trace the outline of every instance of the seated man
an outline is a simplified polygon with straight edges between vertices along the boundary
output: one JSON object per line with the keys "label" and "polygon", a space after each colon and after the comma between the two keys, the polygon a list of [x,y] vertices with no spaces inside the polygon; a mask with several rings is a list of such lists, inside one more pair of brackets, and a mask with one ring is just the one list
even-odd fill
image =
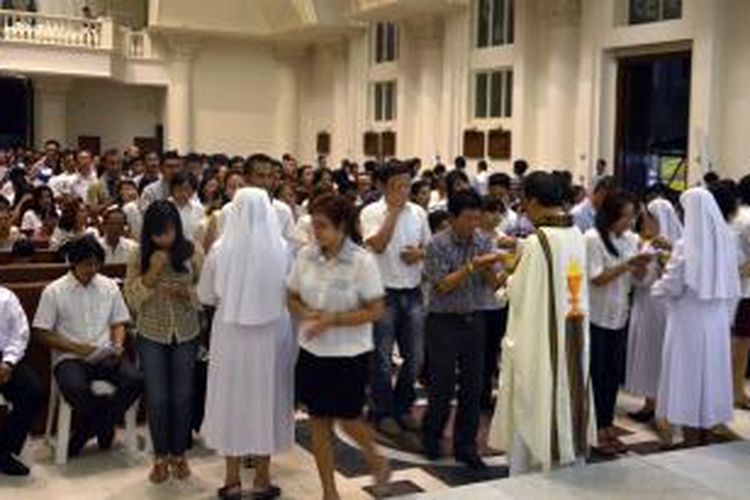
{"label": "seated man", "polygon": [[[104,251],[92,234],[70,242],[68,257],[71,269],[65,276],[49,284],[43,291],[33,324],[44,343],[52,349],[53,372],[62,396],[73,408],[78,418],[69,445],[69,457],[77,456],[90,438],[96,435],[100,449],[109,449],[114,436],[114,425],[142,392],[142,376],[123,355],[123,345],[125,338],[125,326],[130,320],[129,313],[117,284],[113,280],[97,273],[104,262]],[[117,392],[110,398],[96,398],[91,389],[91,383],[96,380],[104,380],[114,385]]]}
{"label": "seated man", "polygon": [[127,264],[131,259],[133,252],[137,250],[138,244],[134,241],[125,237],[127,219],[125,214],[122,209],[116,206],[112,206],[104,211],[102,218],[103,223],[101,227],[103,236],[98,240],[105,252],[105,264]]}
{"label": "seated man", "polygon": [[42,387],[36,375],[25,362],[22,362],[29,338],[29,328],[27,318],[16,295],[5,287],[0,286],[0,393],[13,407],[6,420],[6,425],[0,431],[0,473],[13,476],[24,476],[29,474],[29,469],[15,457],[20,454],[28,435],[34,418],[41,406],[43,398]]}

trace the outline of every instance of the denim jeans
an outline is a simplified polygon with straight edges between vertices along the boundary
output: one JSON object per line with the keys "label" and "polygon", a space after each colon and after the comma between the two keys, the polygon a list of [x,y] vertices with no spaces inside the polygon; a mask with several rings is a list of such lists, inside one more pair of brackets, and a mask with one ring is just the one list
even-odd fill
{"label": "denim jeans", "polygon": [[[386,311],[382,319],[374,325],[375,358],[373,363],[374,371],[371,390],[374,408],[372,413],[376,421],[388,417],[399,418],[409,413],[416,398],[415,383],[424,359],[424,309],[421,288],[401,290],[386,289]],[[404,360],[400,370],[394,387],[392,380],[392,358],[394,343],[398,345],[399,351]]]}
{"label": "denim jeans", "polygon": [[144,376],[148,423],[153,445],[154,453],[159,456],[171,455],[176,456],[184,454],[190,441],[194,383],[194,371],[198,342],[198,338],[182,343],[163,344],[138,336],[138,349]]}

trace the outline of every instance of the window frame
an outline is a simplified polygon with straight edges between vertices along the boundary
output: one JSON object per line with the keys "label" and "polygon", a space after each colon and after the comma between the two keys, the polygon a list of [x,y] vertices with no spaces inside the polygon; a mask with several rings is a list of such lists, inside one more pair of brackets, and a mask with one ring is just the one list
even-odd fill
{"label": "window frame", "polygon": [[370,116],[373,122],[379,124],[384,124],[391,123],[397,120],[398,112],[398,89],[397,80],[381,80],[371,82],[370,100],[371,112]]}
{"label": "window frame", "polygon": [[371,55],[372,63],[375,65],[393,63],[398,61],[400,49],[399,30],[397,23],[388,21],[377,21],[372,27],[371,46],[372,44]]}
{"label": "window frame", "polygon": [[658,3],[658,12],[655,18],[644,18],[638,19],[634,17],[634,3],[639,0],[623,0],[626,4],[626,8],[627,16],[626,20],[628,26],[636,26],[660,22],[675,21],[680,20],[684,18],[684,10],[685,6],[683,0],[674,0],[679,2],[677,16],[666,17],[666,9],[668,0],[652,0]]}
{"label": "window frame", "polygon": [[[513,119],[513,108],[514,72],[512,66],[476,70],[473,74],[471,117],[475,121],[487,121],[509,119]],[[484,91],[484,97],[480,96]],[[498,84],[500,88],[496,91]],[[485,84],[480,84],[483,80]]]}
{"label": "window frame", "polygon": [[[474,12],[474,36],[473,45],[475,49],[479,50],[496,48],[514,44],[515,38],[515,0],[476,0]],[[498,36],[496,44],[496,21],[502,21],[501,26],[502,36]],[[502,8],[501,19],[496,20],[496,16],[498,3],[500,3]],[[487,11],[486,19],[483,20],[483,11]]]}

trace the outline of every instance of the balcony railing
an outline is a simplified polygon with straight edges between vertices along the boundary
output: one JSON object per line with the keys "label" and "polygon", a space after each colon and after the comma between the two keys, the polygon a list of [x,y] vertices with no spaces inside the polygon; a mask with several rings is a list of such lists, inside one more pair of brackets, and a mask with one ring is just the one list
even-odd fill
{"label": "balcony railing", "polygon": [[107,18],[93,19],[42,14],[9,10],[0,10],[0,40],[7,42],[13,42],[74,47],[83,47],[93,49],[112,49],[112,41],[113,25],[112,20]]}

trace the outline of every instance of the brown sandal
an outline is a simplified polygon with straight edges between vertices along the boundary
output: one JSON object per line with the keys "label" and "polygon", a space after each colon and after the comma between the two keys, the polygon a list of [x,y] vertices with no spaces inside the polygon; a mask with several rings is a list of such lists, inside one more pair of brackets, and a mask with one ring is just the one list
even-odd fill
{"label": "brown sandal", "polygon": [[170,476],[168,460],[165,458],[156,458],[153,464],[152,469],[149,475],[149,480],[154,484],[160,484],[168,480]]}
{"label": "brown sandal", "polygon": [[188,464],[187,459],[183,456],[178,457],[173,457],[170,464],[171,472],[174,478],[180,480],[184,480],[191,476],[191,470]]}

